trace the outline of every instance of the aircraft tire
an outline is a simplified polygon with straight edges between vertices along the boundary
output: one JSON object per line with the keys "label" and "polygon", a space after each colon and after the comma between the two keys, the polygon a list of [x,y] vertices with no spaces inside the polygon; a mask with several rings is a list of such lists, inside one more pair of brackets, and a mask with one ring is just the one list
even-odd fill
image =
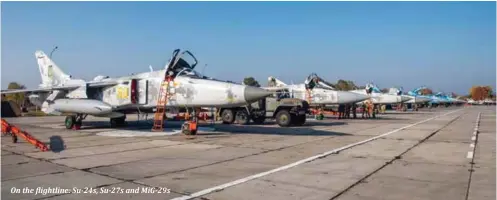
{"label": "aircraft tire", "polygon": [[290,114],[287,110],[279,110],[276,116],[276,121],[279,126],[283,127],[287,127],[291,125],[291,122],[295,120],[292,120],[292,116]]}
{"label": "aircraft tire", "polygon": [[221,115],[223,125],[224,124],[232,124],[235,120],[235,118],[234,113],[232,109],[224,109]]}
{"label": "aircraft tire", "polygon": [[76,118],[75,116],[66,116],[65,123],[66,130],[67,129],[71,129],[73,128],[75,124]]}

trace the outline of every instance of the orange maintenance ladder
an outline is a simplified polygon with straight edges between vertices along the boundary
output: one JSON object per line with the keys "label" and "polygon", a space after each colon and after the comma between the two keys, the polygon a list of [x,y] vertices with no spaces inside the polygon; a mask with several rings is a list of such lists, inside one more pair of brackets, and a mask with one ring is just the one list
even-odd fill
{"label": "orange maintenance ladder", "polygon": [[15,126],[9,124],[6,120],[2,119],[1,120],[1,130],[3,134],[11,134],[13,139],[13,142],[16,143],[17,141],[17,136],[21,137],[38,148],[42,151],[48,151],[49,149],[46,144],[38,140],[29,134],[27,132],[23,131]]}
{"label": "orange maintenance ladder", "polygon": [[[165,111],[166,111],[166,106],[167,102],[170,97],[170,84],[173,80],[173,79],[170,75],[166,75],[165,79],[161,85],[159,95],[158,95],[156,111],[154,117],[154,124],[152,130],[153,131],[163,131]],[[164,85],[166,85],[166,88],[164,88]]]}

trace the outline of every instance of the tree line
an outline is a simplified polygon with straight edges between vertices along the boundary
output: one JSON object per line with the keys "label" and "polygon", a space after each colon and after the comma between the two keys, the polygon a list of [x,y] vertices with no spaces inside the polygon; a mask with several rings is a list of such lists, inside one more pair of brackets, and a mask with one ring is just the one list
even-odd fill
{"label": "tree line", "polygon": [[473,86],[470,90],[470,95],[469,95],[474,101],[484,100],[488,98],[493,99],[495,98],[495,95],[493,94],[492,87],[490,86]]}

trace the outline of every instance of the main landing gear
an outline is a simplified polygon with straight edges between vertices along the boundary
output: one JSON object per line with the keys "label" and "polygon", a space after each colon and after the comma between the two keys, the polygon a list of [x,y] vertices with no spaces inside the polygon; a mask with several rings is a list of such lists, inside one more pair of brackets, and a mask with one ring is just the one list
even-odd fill
{"label": "main landing gear", "polygon": [[[66,130],[67,129],[79,130],[81,128],[82,122],[87,116],[87,114],[78,114],[74,115],[66,116],[65,123]],[[124,116],[117,118],[111,118],[110,121],[111,128],[122,127],[126,125],[126,120],[125,122],[126,117],[125,114]]]}
{"label": "main landing gear", "polygon": [[74,115],[66,116],[65,123],[66,130],[67,129],[71,129],[78,130],[81,128],[82,122],[87,116],[85,113],[85,115],[81,114],[78,114]]}
{"label": "main landing gear", "polygon": [[123,127],[127,124],[125,120],[126,118],[125,114],[124,116],[117,118],[111,118],[110,121],[111,128],[122,127]]}

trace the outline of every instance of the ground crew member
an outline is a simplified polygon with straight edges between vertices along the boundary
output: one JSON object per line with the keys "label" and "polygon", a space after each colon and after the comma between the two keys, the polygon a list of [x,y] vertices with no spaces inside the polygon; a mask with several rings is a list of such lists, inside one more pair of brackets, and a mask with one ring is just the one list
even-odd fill
{"label": "ground crew member", "polygon": [[344,116],[345,106],[342,104],[340,104],[338,108],[338,110],[339,114],[338,119],[340,119]]}
{"label": "ground crew member", "polygon": [[354,102],[352,105],[352,115],[354,119],[357,119],[357,106]]}
{"label": "ground crew member", "polygon": [[347,104],[345,106],[344,118],[347,119],[350,117],[350,106],[351,105]]}
{"label": "ground crew member", "polygon": [[367,116],[367,111],[368,101],[365,101],[362,105],[362,118],[366,118]]}

